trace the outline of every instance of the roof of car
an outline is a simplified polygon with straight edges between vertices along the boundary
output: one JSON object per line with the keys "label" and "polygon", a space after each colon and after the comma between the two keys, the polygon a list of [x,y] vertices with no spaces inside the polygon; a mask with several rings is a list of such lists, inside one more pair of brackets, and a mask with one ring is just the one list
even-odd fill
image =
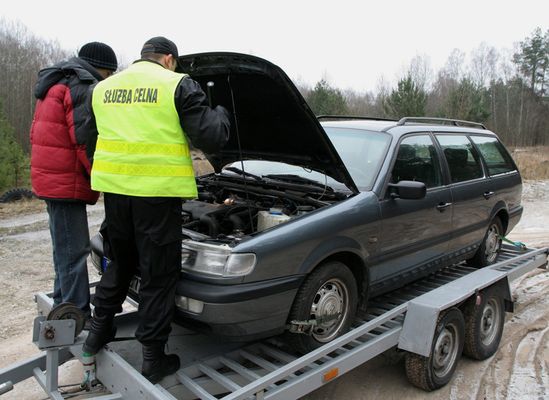
{"label": "roof of car", "polygon": [[323,121],[321,122],[322,126],[327,127],[338,127],[345,128],[364,129],[376,131],[381,131],[391,127],[396,126],[397,121],[377,120],[351,120]]}
{"label": "roof of car", "polygon": [[437,131],[442,132],[471,133],[493,135],[495,134],[487,129],[471,126],[458,126],[440,123],[436,121],[411,121],[401,124],[396,120],[354,119],[339,119],[341,120],[321,121],[322,127],[332,127],[369,130],[389,133],[394,136],[400,136],[407,133],[414,132]]}

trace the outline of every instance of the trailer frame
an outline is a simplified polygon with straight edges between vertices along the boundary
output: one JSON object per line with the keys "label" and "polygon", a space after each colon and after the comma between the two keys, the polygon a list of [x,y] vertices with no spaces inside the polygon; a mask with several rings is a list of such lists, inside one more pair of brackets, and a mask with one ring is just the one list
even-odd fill
{"label": "trailer frame", "polygon": [[[438,317],[445,310],[460,305],[486,288],[497,287],[505,302],[506,311],[514,310],[510,282],[536,268],[546,268],[549,248],[525,249],[504,245],[497,263],[481,269],[473,268],[462,263],[450,266],[402,288],[371,300],[365,314],[356,321],[349,332],[313,351],[301,356],[292,355],[276,337],[248,344],[230,343],[218,343],[214,338],[196,334],[174,325],[174,334],[169,340],[170,351],[187,355],[180,370],[153,385],[138,372],[139,357],[135,355],[135,343],[111,343],[96,355],[97,378],[110,394],[105,393],[93,398],[97,400],[124,399],[190,400],[196,398],[211,400],[221,398],[226,400],[249,399],[296,399],[318,388],[389,349],[393,348],[428,357]],[[70,345],[52,347],[31,358],[0,370],[0,395],[12,389],[13,385],[34,376],[50,398],[58,400],[63,398],[57,387],[57,367],[70,359],[82,357],[82,344],[87,334],[83,333]],[[131,332],[135,328],[137,313],[133,311],[116,316],[115,320],[120,332]],[[46,316],[53,305],[51,294],[39,293],[35,297],[39,313]]]}

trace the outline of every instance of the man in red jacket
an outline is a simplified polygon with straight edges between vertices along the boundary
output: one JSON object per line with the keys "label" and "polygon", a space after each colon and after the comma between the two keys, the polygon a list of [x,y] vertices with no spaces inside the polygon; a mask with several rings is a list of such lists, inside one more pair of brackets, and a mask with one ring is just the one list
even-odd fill
{"label": "man in red jacket", "polygon": [[31,177],[33,190],[38,197],[45,200],[47,207],[52,244],[55,275],[53,296],[55,305],[65,302],[73,303],[89,316],[90,312],[90,298],[87,268],[87,258],[90,248],[86,204],[96,204],[99,194],[90,188],[90,164],[86,156],[86,134],[82,128],[86,115],[85,102],[91,85],[110,76],[118,67],[115,53],[110,46],[99,42],[92,42],[84,45],[79,51],[78,56],[41,70],[35,87],[36,107],[30,134],[31,148]]}

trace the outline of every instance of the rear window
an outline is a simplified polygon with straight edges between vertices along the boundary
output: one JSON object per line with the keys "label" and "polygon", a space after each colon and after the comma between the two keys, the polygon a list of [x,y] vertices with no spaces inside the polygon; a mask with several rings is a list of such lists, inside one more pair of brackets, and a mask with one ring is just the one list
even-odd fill
{"label": "rear window", "polygon": [[484,175],[478,154],[468,137],[464,135],[435,135],[442,148],[450,171],[451,179],[452,183],[462,182],[475,179],[482,178]]}
{"label": "rear window", "polygon": [[471,136],[472,141],[473,141],[484,159],[490,175],[495,175],[513,171],[515,170],[514,164],[511,158],[506,151],[501,143],[496,138],[477,136]]}

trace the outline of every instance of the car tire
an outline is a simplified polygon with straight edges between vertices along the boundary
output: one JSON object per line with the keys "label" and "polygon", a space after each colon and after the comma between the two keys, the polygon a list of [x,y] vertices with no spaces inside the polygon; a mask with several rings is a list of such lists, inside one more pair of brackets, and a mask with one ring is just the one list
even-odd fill
{"label": "car tire", "polygon": [[287,333],[286,342],[291,348],[301,353],[307,353],[333,340],[348,331],[356,313],[358,297],[357,292],[357,285],[354,275],[346,265],[340,262],[329,262],[318,266],[305,280],[299,289],[289,315],[289,322],[317,320],[321,316],[332,315],[333,310],[341,314],[338,318],[324,322],[312,328],[310,334],[300,333]]}
{"label": "car tire", "polygon": [[502,297],[498,294],[496,290],[488,289],[479,294],[480,297],[474,296],[466,302],[463,311],[465,322],[465,340],[463,353],[470,358],[477,360],[484,360],[492,356],[497,351],[502,335],[504,327],[505,315],[504,302]]}
{"label": "car tire", "polygon": [[500,236],[504,235],[502,222],[499,217],[494,217],[490,223],[482,242],[474,256],[467,260],[467,264],[474,267],[484,267],[493,264],[496,260],[501,248],[502,240]]}
{"label": "car tire", "polygon": [[3,194],[0,198],[0,203],[6,203],[14,201],[16,201],[24,199],[30,199],[34,197],[34,193],[30,190],[25,188],[16,188],[9,190]]}
{"label": "car tire", "polygon": [[464,342],[464,319],[460,310],[454,307],[439,316],[434,334],[430,356],[426,357],[417,354],[408,352],[405,357],[405,366],[407,378],[413,385],[426,391],[430,391],[435,390],[444,386],[449,382],[456,368],[462,353]]}

